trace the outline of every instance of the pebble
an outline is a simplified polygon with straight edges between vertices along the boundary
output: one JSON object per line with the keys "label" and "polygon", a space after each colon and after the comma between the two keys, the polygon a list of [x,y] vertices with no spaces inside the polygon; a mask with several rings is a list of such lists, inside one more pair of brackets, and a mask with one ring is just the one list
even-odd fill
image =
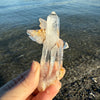
{"label": "pebble", "polygon": [[96,84],[97,82],[97,78],[92,78],[92,79]]}
{"label": "pebble", "polygon": [[94,97],[96,96],[91,92],[90,95],[92,95]]}

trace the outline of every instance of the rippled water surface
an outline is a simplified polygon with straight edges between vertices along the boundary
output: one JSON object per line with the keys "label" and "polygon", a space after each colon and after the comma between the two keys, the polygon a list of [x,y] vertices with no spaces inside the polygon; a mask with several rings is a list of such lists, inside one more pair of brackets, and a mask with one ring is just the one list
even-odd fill
{"label": "rippled water surface", "polygon": [[[57,97],[54,99],[57,100],[61,99],[64,100],[73,98],[76,96],[77,100],[79,95],[80,100],[84,98],[86,99],[86,98],[90,99],[89,94],[92,90],[96,96],[97,99],[100,95],[99,96],[100,91],[100,87],[99,83],[95,85],[98,85],[95,91],[93,90],[92,86],[93,85],[94,86],[91,82],[90,82],[92,77],[96,77],[100,79],[100,67],[99,69],[100,63],[100,0],[0,0],[0,86],[1,86],[24,71],[30,68],[31,64],[32,61],[35,60],[40,61],[42,47],[43,46],[38,44],[31,41],[28,37],[26,33],[27,28],[28,29],[35,29],[39,28],[39,22],[38,20],[40,17],[46,19],[46,18],[53,10],[57,13],[60,18],[61,26],[61,37],[63,40],[68,42],[70,47],[69,49],[64,51],[64,67],[67,69],[66,74],[62,81],[63,85],[63,87],[61,91]],[[87,85],[91,87],[84,86],[88,88],[87,89],[83,87],[85,83],[83,83],[83,79],[87,82],[91,83],[92,85],[91,85]],[[79,89],[79,85],[74,85],[79,84],[83,88]],[[73,90],[74,86],[76,86],[75,91]],[[72,95],[69,94],[71,93]]]}
{"label": "rippled water surface", "polygon": [[[46,16],[50,13],[52,12],[50,11],[56,11],[57,13],[61,18],[62,20],[63,16],[64,15],[68,16],[75,15],[82,15],[84,16],[91,15],[89,16],[93,15],[97,17],[98,16],[100,16],[100,1],[98,0],[87,0],[89,1],[85,0],[1,0],[0,3],[0,26],[1,30],[4,30],[4,28],[8,28],[7,29],[21,25],[30,24],[35,23],[33,22],[38,22],[38,18],[41,17],[45,17],[46,19]],[[69,19],[65,20],[66,21]]]}

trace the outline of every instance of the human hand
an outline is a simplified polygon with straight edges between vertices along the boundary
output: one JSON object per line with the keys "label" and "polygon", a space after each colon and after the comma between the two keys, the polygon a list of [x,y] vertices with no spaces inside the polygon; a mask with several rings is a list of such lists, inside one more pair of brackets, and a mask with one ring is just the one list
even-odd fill
{"label": "human hand", "polygon": [[58,93],[60,88],[61,88],[61,83],[58,81],[56,81],[56,83],[51,85],[51,86],[48,87],[45,91],[41,92],[38,91],[37,88],[39,82],[40,70],[40,64],[37,62],[33,62],[32,65],[31,69],[23,73],[15,79],[12,80],[6,84],[2,87],[0,89],[0,96],[1,96],[0,100],[52,100],[56,95]]}

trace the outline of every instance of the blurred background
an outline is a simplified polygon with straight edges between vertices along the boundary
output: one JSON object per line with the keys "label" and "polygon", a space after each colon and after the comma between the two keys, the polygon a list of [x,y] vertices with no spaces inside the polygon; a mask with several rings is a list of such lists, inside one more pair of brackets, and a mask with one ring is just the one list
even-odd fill
{"label": "blurred background", "polygon": [[40,61],[42,49],[42,45],[40,45],[34,42],[29,39],[26,33],[27,29],[38,29],[39,27],[39,22],[38,20],[40,17],[45,19],[46,21],[47,16],[53,11],[55,11],[60,18],[60,36],[63,40],[68,42],[70,48],[66,50],[64,50],[64,59],[63,57],[64,63],[63,65],[66,69],[66,73],[63,79],[61,80],[62,84],[62,88],[59,93],[54,99],[55,100],[98,100],[100,97],[100,0],[1,0],[0,3],[0,87],[10,80],[16,77],[21,73],[29,69],[33,60]]}

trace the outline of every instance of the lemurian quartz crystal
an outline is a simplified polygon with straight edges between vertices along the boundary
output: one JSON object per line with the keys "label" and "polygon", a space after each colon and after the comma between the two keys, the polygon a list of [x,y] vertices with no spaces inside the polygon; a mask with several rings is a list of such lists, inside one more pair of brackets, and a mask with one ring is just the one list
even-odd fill
{"label": "lemurian quartz crystal", "polygon": [[56,13],[55,12],[51,12],[51,14],[47,17],[47,21],[41,18],[39,19],[40,23],[40,29],[36,30],[27,30],[27,34],[29,35],[29,38],[36,42],[40,44],[43,44],[43,48],[42,53],[40,64],[41,64],[40,73],[40,78],[38,88],[39,91],[43,91],[49,86],[55,82],[56,80],[60,80],[64,75],[65,73],[65,69],[63,67],[63,49],[69,48],[68,43],[63,41],[59,36],[60,36],[60,20]]}

